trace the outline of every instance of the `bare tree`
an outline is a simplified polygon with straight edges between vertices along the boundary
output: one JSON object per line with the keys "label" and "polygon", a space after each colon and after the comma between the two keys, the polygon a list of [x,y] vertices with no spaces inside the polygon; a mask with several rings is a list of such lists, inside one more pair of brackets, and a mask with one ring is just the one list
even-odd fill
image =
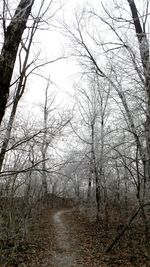
{"label": "bare tree", "polygon": [[10,84],[13,72],[17,54],[19,45],[24,31],[25,30],[27,21],[31,12],[32,7],[34,3],[34,0],[21,0],[17,8],[16,9],[15,13],[11,20],[10,24],[6,27],[6,25],[5,16],[3,19],[4,35],[4,39],[3,46],[1,51],[0,60],[0,113],[0,124],[2,120],[5,113],[6,106],[9,93]]}
{"label": "bare tree", "polygon": [[[82,130],[79,129],[75,130],[73,125],[72,127],[77,136],[83,144],[87,147],[85,153],[86,157],[89,162],[89,175],[87,197],[89,203],[91,199],[94,183],[97,208],[97,220],[101,221],[102,217],[103,205],[107,203],[107,195],[105,171],[105,164],[106,160],[105,156],[107,155],[105,143],[106,143],[105,136],[107,132],[107,139],[108,137],[107,121],[108,119],[108,103],[109,99],[110,91],[109,85],[100,83],[99,77],[96,75],[91,75],[86,85],[84,84],[77,85],[77,93],[76,100],[79,111],[78,117],[78,121],[81,120]],[[103,209],[106,211],[106,207]]]}
{"label": "bare tree", "polygon": [[[148,18],[148,3],[144,12],[144,18],[140,16],[134,1],[126,1],[127,7],[129,7],[133,18],[129,18],[129,11],[117,4],[114,9],[114,15],[112,8],[111,13],[102,3],[102,7],[105,14],[103,16],[96,10],[88,8],[76,13],[74,27],[64,26],[73,44],[71,55],[76,58],[81,68],[82,74],[86,79],[94,74],[98,75],[100,82],[107,81],[113,90],[112,98],[117,104],[121,112],[124,123],[124,131],[128,131],[129,137],[126,141],[130,147],[132,141],[132,150],[133,158],[128,155],[124,154],[124,167],[126,181],[131,174],[136,186],[138,203],[143,220],[145,229],[145,236],[148,252],[149,250],[149,230],[148,221],[149,215],[146,204],[148,200],[149,190],[149,120],[149,109],[149,97],[149,52],[148,33],[146,33]],[[109,29],[111,35],[104,36],[101,30],[103,26],[105,30]],[[115,149],[112,139],[111,150]],[[128,166],[129,158],[130,162]]]}
{"label": "bare tree", "polygon": [[[44,16],[46,17],[47,13],[50,11],[52,2],[50,2],[45,8],[44,4],[45,2],[46,1],[42,0],[38,9],[38,11],[35,17],[33,17],[33,21],[28,29],[25,37],[21,41],[20,48],[18,54],[19,68],[19,72],[18,76],[15,80],[12,85],[15,87],[14,94],[12,102],[12,106],[10,115],[6,128],[5,135],[4,139],[2,143],[0,155],[0,169],[1,171],[2,167],[7,148],[11,134],[12,129],[16,114],[18,105],[25,91],[27,82],[29,79],[30,75],[38,69],[38,70],[48,64],[53,63],[62,58],[60,57],[59,57],[55,59],[43,62],[38,63],[39,56],[39,52],[32,60],[30,55],[32,51],[32,46],[34,41],[34,37],[36,33],[40,28],[42,23],[42,28],[43,26],[43,22]],[[51,20],[55,13],[55,11],[53,15],[53,9],[52,11]]]}

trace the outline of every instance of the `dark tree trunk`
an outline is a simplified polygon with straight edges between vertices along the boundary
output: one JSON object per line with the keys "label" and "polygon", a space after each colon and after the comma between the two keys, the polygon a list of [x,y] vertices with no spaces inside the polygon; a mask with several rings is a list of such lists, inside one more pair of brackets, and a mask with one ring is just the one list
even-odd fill
{"label": "dark tree trunk", "polygon": [[7,149],[9,141],[11,134],[12,129],[15,117],[17,110],[18,105],[21,98],[24,93],[24,92],[26,85],[27,78],[26,75],[27,65],[30,52],[31,45],[33,40],[33,37],[35,32],[36,26],[36,22],[34,22],[32,27],[31,34],[28,45],[26,49],[26,53],[22,69],[19,79],[17,87],[15,96],[13,100],[13,103],[11,112],[10,116],[6,129],[5,137],[2,143],[0,154],[0,172],[1,172],[4,159]]}
{"label": "dark tree trunk", "polygon": [[139,17],[137,8],[135,4],[134,0],[127,0],[129,4],[131,12],[136,33],[139,45],[139,49],[141,57],[141,63],[142,63],[145,80],[146,103],[147,110],[146,111],[146,117],[145,130],[147,147],[146,164],[146,177],[150,182],[150,60],[149,43],[148,38],[145,31],[145,26],[143,25],[142,24]]}
{"label": "dark tree trunk", "polygon": [[[127,0],[129,4],[131,12],[136,33],[139,45],[139,49],[141,58],[141,62],[143,67],[143,71],[145,80],[146,110],[146,116],[145,131],[146,147],[147,149],[145,157],[144,168],[144,186],[143,201],[145,197],[148,202],[149,200],[150,180],[150,57],[149,44],[148,37],[145,31],[145,25],[141,23],[138,11],[134,0]],[[147,248],[148,255],[150,256],[150,242],[149,238],[150,230],[150,226],[147,214],[146,213],[143,206],[142,207],[142,215],[145,225],[145,237]]]}
{"label": "dark tree trunk", "polygon": [[6,30],[4,37],[4,42],[1,53],[0,58],[0,125],[2,120],[5,113],[5,112],[7,101],[9,94],[9,89],[15,63],[18,49],[24,31],[26,27],[26,24],[32,8],[34,1],[35,0],[21,0],[11,21],[9,25]]}
{"label": "dark tree trunk", "polygon": [[91,124],[91,140],[92,138],[91,147],[91,158],[93,166],[93,171],[95,179],[96,189],[96,199],[97,209],[97,213],[96,218],[99,223],[101,219],[101,190],[100,177],[98,173],[98,170],[96,160],[95,154],[94,141],[94,130],[95,124],[95,120],[94,118]]}

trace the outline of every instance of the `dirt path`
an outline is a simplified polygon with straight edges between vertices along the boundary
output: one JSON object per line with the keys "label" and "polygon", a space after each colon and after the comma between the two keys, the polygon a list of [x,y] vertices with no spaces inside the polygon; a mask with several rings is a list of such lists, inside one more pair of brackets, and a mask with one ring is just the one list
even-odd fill
{"label": "dirt path", "polygon": [[[89,225],[83,218],[79,216],[79,212],[72,209],[68,210],[56,211],[50,214],[48,212],[45,218],[43,222],[44,239],[42,236],[43,248],[43,252],[37,256],[37,261],[35,265],[28,265],[34,267],[107,267],[105,266],[113,267],[101,262],[101,256],[97,251],[95,255],[95,246],[93,246],[93,235],[89,231]],[[99,252],[99,245],[98,247],[98,252]]]}
{"label": "dirt path", "polygon": [[67,213],[69,213],[69,211],[63,211],[63,210],[55,213],[53,217],[53,222],[55,227],[56,245],[56,246],[53,252],[53,258],[52,260],[55,267],[72,267],[77,266],[77,262],[76,261],[77,255],[79,252],[79,245],[75,237],[75,235],[72,228],[69,225],[68,226],[64,220],[63,216]]}
{"label": "dirt path", "polygon": [[25,244],[15,257],[15,264],[10,263],[7,267],[82,267],[114,267],[118,266],[123,267],[143,266],[144,267],[148,266],[146,260],[143,265],[143,258],[139,264],[140,265],[134,265],[130,260],[130,255],[122,241],[117,248],[117,249],[108,254],[104,253],[106,248],[110,242],[110,237],[105,234],[105,229],[97,227],[97,224],[89,222],[88,217],[83,216],[79,211],[74,209],[57,211],[50,209],[44,209],[39,220],[33,227],[32,232],[31,241],[26,248]]}
{"label": "dirt path", "polygon": [[[29,260],[25,267],[118,267],[116,266],[125,267],[131,267],[136,266],[141,267],[141,266],[145,267],[150,265],[143,264],[143,261],[136,265],[132,264],[130,260],[130,255],[125,247],[123,241],[119,244],[116,250],[114,249],[110,254],[104,252],[106,248],[110,242],[110,237],[106,235],[105,230],[106,229],[100,228],[93,222],[89,221],[88,217],[81,215],[78,209],[62,210],[54,210],[46,209],[41,216],[41,220],[40,224],[35,233],[35,240],[33,243],[34,244],[31,255],[29,253]],[[37,240],[37,246],[34,245]]]}

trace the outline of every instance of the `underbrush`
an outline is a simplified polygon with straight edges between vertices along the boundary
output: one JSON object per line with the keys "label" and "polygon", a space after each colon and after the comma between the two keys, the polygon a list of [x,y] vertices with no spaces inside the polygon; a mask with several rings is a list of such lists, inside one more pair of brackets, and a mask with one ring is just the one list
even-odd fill
{"label": "underbrush", "polygon": [[102,212],[101,221],[97,222],[96,219],[96,207],[94,208],[87,205],[81,207],[73,212],[71,220],[73,221],[82,243],[86,244],[84,252],[85,256],[85,262],[87,258],[91,262],[93,262],[93,266],[106,266],[113,267],[120,266],[124,267],[128,266],[149,267],[150,263],[149,257],[147,253],[143,222],[140,215],[136,216],[132,223],[114,244],[108,253],[107,251],[110,246],[123,231],[127,224],[130,218],[133,214],[134,209],[132,206],[127,213],[124,209],[120,210],[112,206],[108,207],[108,218],[106,218],[106,214]]}
{"label": "underbrush", "polygon": [[[24,198],[13,198],[13,203],[11,198],[5,198],[1,199],[0,222],[0,267],[13,267],[40,266],[38,261],[41,253],[41,259],[43,251],[47,249],[45,244],[47,244],[47,236],[51,237],[48,243],[48,250],[50,251],[51,244],[54,239],[53,232],[53,224],[51,223],[51,219],[55,209],[58,207],[69,207],[71,201],[67,201],[56,196],[49,195],[45,204],[42,199],[40,201],[33,199],[27,202]],[[35,256],[38,255],[38,257]]]}

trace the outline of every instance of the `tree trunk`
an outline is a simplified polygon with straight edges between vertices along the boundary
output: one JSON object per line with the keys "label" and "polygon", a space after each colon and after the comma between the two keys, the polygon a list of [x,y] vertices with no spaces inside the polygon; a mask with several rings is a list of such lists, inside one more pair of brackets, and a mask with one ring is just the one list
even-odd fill
{"label": "tree trunk", "polygon": [[94,146],[94,132],[95,120],[94,118],[91,124],[91,140],[92,138],[91,147],[91,153],[93,168],[93,172],[95,177],[96,191],[96,199],[97,209],[97,213],[96,217],[98,222],[100,221],[101,217],[101,210],[100,206],[101,202],[101,189],[100,178],[98,172],[96,160]]}
{"label": "tree trunk", "polygon": [[[141,22],[140,21],[139,14],[136,6],[134,0],[126,0],[128,1],[131,12],[136,33],[139,45],[139,49],[141,58],[141,62],[143,67],[143,71],[145,80],[145,85],[146,105],[146,116],[145,131],[146,147],[146,151],[144,169],[144,189],[143,187],[144,193],[144,198],[146,198],[146,200],[149,200],[150,180],[150,62],[149,43],[148,38],[145,31],[145,26],[142,26]],[[150,226],[148,223],[148,219],[147,215],[144,211],[144,208],[143,211],[143,218],[145,222],[145,235],[147,243],[147,249],[150,256],[150,245],[149,236]],[[145,199],[143,199],[144,203]]]}
{"label": "tree trunk", "polygon": [[142,27],[138,13],[137,7],[136,6],[134,0],[127,0],[129,4],[132,16],[139,45],[140,54],[141,58],[141,63],[142,63],[145,80],[145,84],[146,102],[146,114],[145,133],[147,147],[146,164],[146,172],[147,178],[150,182],[150,64],[149,59],[150,61],[149,50],[149,43],[148,38],[145,32],[145,29],[143,28]]}
{"label": "tree trunk", "polygon": [[4,35],[4,42],[1,53],[0,58],[0,125],[2,120],[5,113],[6,106],[8,97],[9,97],[9,92],[10,84],[13,72],[17,54],[19,45],[20,44],[23,33],[26,27],[26,24],[32,8],[34,1],[35,0],[21,0],[11,21]]}
{"label": "tree trunk", "polygon": [[13,124],[15,117],[18,105],[19,102],[24,92],[26,85],[27,78],[26,76],[26,72],[28,60],[30,52],[31,45],[33,40],[33,37],[35,32],[36,26],[36,22],[34,22],[32,27],[31,34],[30,36],[28,45],[26,49],[26,53],[22,68],[17,87],[16,93],[14,99],[12,108],[9,120],[7,125],[5,137],[2,144],[0,154],[0,172],[2,169],[2,167],[7,148],[11,134],[11,129],[12,131]]}
{"label": "tree trunk", "polygon": [[90,205],[91,201],[91,187],[92,183],[91,176],[91,172],[90,170],[88,181],[88,186],[87,197],[87,201]]}
{"label": "tree trunk", "polygon": [[47,86],[45,91],[45,95],[44,112],[43,116],[44,122],[44,130],[42,146],[42,162],[43,160],[42,165],[42,193],[44,198],[44,202],[46,200],[48,191],[47,185],[47,181],[46,166],[46,155],[49,144],[47,140],[47,134],[48,136],[47,129],[48,128],[47,126],[48,120],[47,122],[48,118],[48,94],[49,82],[48,80]]}

